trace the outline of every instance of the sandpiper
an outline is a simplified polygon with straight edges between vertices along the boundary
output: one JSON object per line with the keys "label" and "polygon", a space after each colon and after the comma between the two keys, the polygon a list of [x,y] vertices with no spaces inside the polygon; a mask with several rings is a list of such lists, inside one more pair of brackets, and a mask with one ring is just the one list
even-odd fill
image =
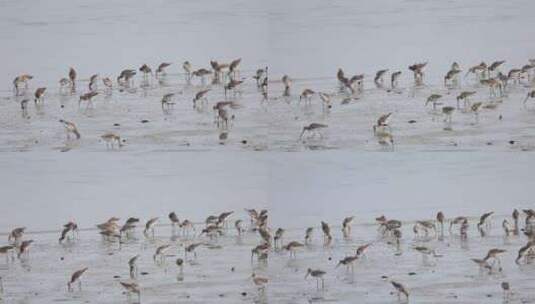
{"label": "sandpiper", "polygon": [[392,285],[396,290],[398,298],[399,301],[401,298],[401,294],[403,294],[408,302],[409,297],[409,293],[405,287],[405,286],[398,282],[394,281],[390,281]]}
{"label": "sandpiper", "polygon": [[86,268],[83,268],[74,272],[71,276],[70,281],[67,283],[68,291],[71,292],[73,291],[72,284],[78,282],[78,286],[80,291],[82,290],[82,284],[81,277],[88,269],[88,267],[84,267]]}
{"label": "sandpiper", "polygon": [[301,243],[297,241],[290,241],[285,247],[284,245],[284,249],[290,252],[290,259],[293,255],[294,258],[296,258],[296,250],[305,246]]}
{"label": "sandpiper", "polygon": [[266,286],[268,283],[268,279],[263,277],[258,276],[253,272],[251,276],[252,279],[254,284],[258,287],[259,292],[260,292],[264,293],[265,291]]}
{"label": "sandpiper", "polygon": [[70,135],[71,133],[75,135],[77,140],[81,138],[81,136],[75,124],[71,122],[60,119],[59,122],[63,124],[67,135],[67,140],[70,140]]}
{"label": "sandpiper", "polygon": [[137,260],[139,259],[140,255],[138,254],[131,258],[130,258],[128,262],[129,270],[130,275],[131,279],[135,279],[137,277],[138,271]]}
{"label": "sandpiper", "polygon": [[37,88],[34,95],[34,102],[35,104],[39,103],[43,103],[44,101],[44,96],[46,89],[45,87],[40,87],[42,88]]}
{"label": "sandpiper", "polygon": [[15,95],[19,96],[20,94],[20,85],[23,84],[24,84],[24,89],[27,90],[28,88],[28,81],[34,78],[32,77],[34,76],[27,74],[23,74],[14,78],[13,83],[15,91]]}
{"label": "sandpiper", "polygon": [[324,276],[326,273],[325,271],[317,269],[318,270],[314,270],[310,268],[308,268],[305,276],[305,280],[309,275],[315,278],[317,283],[317,288],[319,291],[319,283],[321,280],[321,288],[324,289],[325,287],[324,280]]}
{"label": "sandpiper", "polygon": [[109,148],[114,149],[116,143],[119,148],[120,148],[123,146],[122,141],[120,136],[114,133],[106,133],[100,137],[106,142],[106,146],[109,150]]}
{"label": "sandpiper", "polygon": [[121,281],[120,283],[127,293],[127,297],[130,301],[131,297],[131,294],[136,294],[138,298],[138,303],[140,303],[140,289],[139,285],[135,282],[129,282],[131,283]]}
{"label": "sandpiper", "polygon": [[321,139],[323,136],[320,131],[320,130],[329,127],[325,124],[317,123],[312,123],[304,127],[300,135],[299,139],[301,140],[305,132],[311,132],[313,136],[314,135],[319,135]]}
{"label": "sandpiper", "polygon": [[437,101],[442,98],[442,95],[438,94],[431,94],[427,99],[425,105],[426,106],[430,103],[432,103],[433,107],[433,110],[436,110],[436,106],[439,105],[441,105],[442,104]]}

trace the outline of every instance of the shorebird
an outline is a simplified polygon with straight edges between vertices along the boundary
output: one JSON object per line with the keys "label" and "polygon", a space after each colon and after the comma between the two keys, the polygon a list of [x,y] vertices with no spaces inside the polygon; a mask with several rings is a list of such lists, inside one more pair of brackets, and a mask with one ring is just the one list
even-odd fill
{"label": "shorebird", "polygon": [[468,221],[469,220],[465,219],[461,222],[460,229],[460,236],[462,240],[466,240],[467,238],[467,233],[469,226]]}
{"label": "shorebird", "polygon": [[391,132],[391,129],[388,123],[388,121],[389,117],[393,114],[392,113],[391,111],[390,113],[384,114],[379,117],[375,125],[373,125],[373,130],[374,134],[377,134],[378,130],[383,130],[383,132],[386,127],[388,127]]}
{"label": "shorebird", "polygon": [[[121,72],[117,79],[118,84],[128,88],[132,86],[133,86],[133,78],[136,74],[137,73],[135,70],[131,69],[126,69],[122,71]],[[132,79],[132,83],[131,81]]]}
{"label": "shorebird", "polygon": [[4,254],[6,257],[6,265],[7,263],[8,265],[10,256],[11,256],[11,259],[14,260],[14,251],[16,248],[15,246],[11,245],[7,245],[5,246],[0,246],[0,254]]}
{"label": "shorebird", "polygon": [[87,103],[86,109],[88,109],[90,105],[93,106],[92,99],[93,98],[99,94],[98,92],[88,92],[88,93],[81,95],[80,94],[79,100],[79,104],[78,102],[79,108],[80,108],[82,101],[86,101]]}
{"label": "shorebird", "polygon": [[268,279],[263,277],[258,276],[253,272],[251,276],[252,279],[254,284],[258,287],[259,292],[260,292],[264,293],[265,291],[266,286],[268,283]]}
{"label": "shorebird", "polygon": [[299,98],[299,104],[303,99],[305,104],[305,105],[310,103],[312,97],[315,93],[313,90],[309,89],[304,89],[301,94]]}
{"label": "shorebird", "polygon": [[436,235],[436,225],[431,221],[417,221],[415,225],[414,224],[415,230],[423,230],[425,234],[426,238],[429,234],[429,231],[432,230]]}
{"label": "shorebird", "polygon": [[71,81],[67,78],[61,78],[59,81],[60,88],[59,89],[60,93],[65,93],[65,90],[70,87],[72,87],[72,85]]}
{"label": "shorebird", "polygon": [[189,83],[191,79],[192,75],[192,67],[189,61],[185,61],[184,63],[183,61],[182,67],[185,73],[185,81]]}
{"label": "shorebird", "polygon": [[437,101],[442,98],[442,95],[438,94],[431,94],[427,99],[425,105],[426,106],[430,103],[432,103],[433,107],[433,110],[436,110],[436,106],[439,105],[441,105],[442,104]]}
{"label": "shorebird", "polygon": [[148,79],[148,75],[152,75],[152,70],[147,64],[143,64],[139,69],[139,71],[143,73],[144,79]]}
{"label": "shorebird", "polygon": [[469,97],[476,94],[476,91],[463,91],[456,97],[457,103],[457,109],[460,109],[460,102],[461,100],[464,102],[464,106],[465,110],[470,104],[469,101]]}
{"label": "shorebird", "polygon": [[152,232],[152,235],[153,239],[155,235],[155,231],[154,227],[159,218],[160,217],[155,217],[150,219],[146,222],[144,232],[145,236],[147,236],[150,230],[151,234]]}
{"label": "shorebird", "polygon": [[350,268],[353,275],[354,271],[354,265],[355,261],[357,261],[359,257],[358,255],[353,255],[355,256],[348,256],[339,261],[335,268],[340,267],[338,266],[342,265],[346,266],[346,271],[349,272]]}
{"label": "shorebird", "polygon": [[258,230],[259,234],[263,241],[267,243],[267,244],[271,246],[272,242],[272,237],[271,233],[265,228],[262,227],[258,228]]}
{"label": "shorebird", "polygon": [[492,248],[494,249],[490,249],[487,254],[483,260],[488,261],[489,259],[493,259],[493,262],[492,267],[497,261],[500,270],[501,268],[501,262],[499,258],[499,255],[506,252],[506,250],[497,248]]}
{"label": "shorebird", "polygon": [[285,246],[284,247],[285,250],[289,251],[290,255],[290,259],[293,255],[294,258],[296,258],[296,251],[300,248],[304,247],[305,246],[301,243],[297,241],[291,241]]}
{"label": "shorebird", "polygon": [[197,70],[192,72],[191,75],[196,77],[200,77],[202,85],[205,85],[206,79],[204,78],[208,75],[212,74],[212,72],[206,69],[202,68],[201,68]]}
{"label": "shorebird", "polygon": [[262,69],[257,69],[255,75],[251,78],[255,79],[258,88],[259,87],[260,87],[263,82],[267,79],[267,66],[265,69],[261,68]]}
{"label": "shorebird", "polygon": [[162,110],[164,111],[168,110],[174,106],[175,104],[172,100],[175,94],[173,93],[170,93],[166,94],[162,97],[161,102]]}
{"label": "shorebird", "polygon": [[18,246],[20,241],[25,233],[26,227],[17,227],[12,230],[8,236],[8,242],[15,245],[16,246]]}
{"label": "shorebird", "polygon": [[473,104],[472,104],[470,108],[471,111],[474,115],[474,119],[476,124],[479,123],[479,112],[481,108],[483,103],[481,102],[477,102]]}
{"label": "shorebird", "polygon": [[175,263],[177,266],[179,270],[177,278],[178,281],[182,281],[183,279],[183,274],[184,260],[178,257]]}
{"label": "shorebird", "polygon": [[157,78],[161,75],[165,76],[163,75],[167,74],[165,73],[165,69],[173,63],[168,63],[164,62],[159,65],[155,73],[155,77]]}
{"label": "shorebird", "polygon": [[506,237],[509,237],[511,233],[512,234],[514,233],[512,227],[511,229],[510,223],[506,220],[508,219],[504,219],[502,222],[502,227],[504,231]]}
{"label": "shorebird", "polygon": [[332,107],[331,100],[331,96],[328,94],[321,92],[318,94],[322,102],[322,107],[323,111],[330,110]]}
{"label": "shorebird", "polygon": [[259,257],[262,253],[266,253],[271,247],[269,242],[268,244],[267,242],[259,245],[258,245],[251,250],[251,263],[253,263],[253,259],[255,255]]}
{"label": "shorebird", "polygon": [[505,60],[500,60],[502,61],[497,61],[493,62],[489,67],[488,65],[488,69],[489,73],[492,72],[496,71],[498,68],[499,67],[504,63],[505,63]]}
{"label": "shorebird", "polygon": [[112,150],[113,149],[116,142],[118,146],[120,149],[123,145],[120,136],[114,133],[106,133],[100,137],[106,142],[106,146],[109,150],[110,146]]}
{"label": "shorebird", "polygon": [[180,222],[178,217],[175,212],[170,212],[168,216],[169,220],[170,220],[174,230],[179,224],[180,226]]}
{"label": "shorebird", "polygon": [[431,256],[435,258],[441,257],[441,255],[438,255],[434,249],[431,249],[425,246],[416,246],[412,248],[422,254],[423,263],[426,264],[428,264],[428,258]]}
{"label": "shorebird", "polygon": [[360,257],[363,256],[364,256],[365,252],[369,247],[373,243],[369,243],[362,245],[358,247],[357,246],[356,252],[356,256]]}
{"label": "shorebird", "polygon": [[531,240],[527,242],[527,244],[521,247],[518,252],[517,258],[515,259],[515,263],[518,264],[520,264],[520,260],[524,257],[525,258],[527,258],[529,252],[533,250],[535,247],[535,241]]}
{"label": "shorebird", "polygon": [[456,69],[452,69],[448,71],[444,78],[444,86],[448,88],[448,84],[450,84],[450,87],[455,88],[453,87],[458,87],[458,76],[461,71],[461,70]]}
{"label": "shorebird", "polygon": [[453,226],[462,224],[465,221],[467,221],[467,218],[464,216],[459,216],[450,221],[449,232],[451,235]]}
{"label": "shorebird", "polygon": [[163,244],[165,245],[158,246],[153,256],[153,259],[155,263],[159,264],[163,264],[165,261],[165,251],[171,246],[168,244]]}
{"label": "shorebird", "polygon": [[436,216],[436,220],[440,225],[441,231],[441,235],[443,235],[444,231],[444,223],[445,217],[443,212],[441,211],[439,211]]}
{"label": "shorebird", "polygon": [[129,269],[129,271],[131,279],[135,279],[137,277],[138,271],[137,260],[138,260],[140,256],[139,254],[129,259],[128,263]]}
{"label": "shorebird", "polygon": [[346,238],[350,238],[351,234],[351,228],[352,230],[351,224],[353,221],[354,217],[355,216],[345,217],[342,223],[342,231],[345,239]]}
{"label": "shorebird", "polygon": [[27,74],[23,74],[14,78],[13,83],[15,92],[16,93],[14,94],[18,96],[20,92],[20,85],[23,84],[26,91],[28,88],[28,81],[34,78],[32,77],[34,76]]}
{"label": "shorebird", "polygon": [[187,259],[187,254],[189,253],[193,253],[194,255],[195,260],[197,257],[196,249],[202,245],[204,244],[202,243],[193,243],[185,247],[185,259]]}
{"label": "shorebird", "polygon": [[511,288],[509,283],[504,281],[500,285],[502,289],[503,293],[503,299],[504,303],[507,303],[509,300],[512,294]]}
{"label": "shorebird", "polygon": [[479,266],[479,270],[480,274],[484,272],[484,271],[488,271],[488,275],[492,273],[492,267],[486,260],[482,259],[472,258],[471,260]]}
{"label": "shorebird", "polygon": [[131,283],[119,281],[121,282],[120,283],[127,293],[127,297],[129,301],[131,298],[131,294],[136,294],[138,298],[138,303],[140,303],[141,302],[140,297],[140,289],[139,285],[135,282],[129,282]]}
{"label": "shorebird", "polygon": [[314,228],[312,227],[308,227],[305,232],[305,245],[308,245],[311,241]]}
{"label": "shorebird", "polygon": [[190,231],[194,233],[195,233],[195,228],[193,223],[187,219],[185,219],[179,226],[182,230],[182,232],[183,236],[188,237],[190,232]]}
{"label": "shorebird", "polygon": [[196,108],[197,106],[197,102],[200,101],[201,101],[202,106],[203,105],[208,102],[208,100],[206,96],[207,94],[211,89],[204,89],[206,90],[202,90],[196,93],[193,99],[193,108]]}
{"label": "shorebird", "polygon": [[239,80],[231,79],[224,87],[225,98],[226,96],[227,98],[227,93],[230,91],[232,91],[235,97],[237,94],[241,94],[239,90],[238,91],[239,86],[243,83],[243,80]]}
{"label": "shorebird", "polygon": [[485,79],[486,75],[487,68],[487,64],[485,62],[481,62],[481,63],[470,68],[468,70],[464,77],[466,78],[469,74],[473,74],[476,75],[478,81],[479,80]]}
{"label": "shorebird", "polygon": [[72,234],[73,239],[75,238],[75,234],[78,230],[78,228],[77,224],[71,221],[64,225],[62,230],[61,235],[59,239],[59,243],[62,243],[67,237],[68,239],[67,235],[70,231]]}
{"label": "shorebird", "polygon": [[512,216],[514,223],[514,235],[518,235],[519,233],[519,227],[518,223],[519,217],[519,211],[516,209],[515,208],[512,214]]}
{"label": "shorebird", "polygon": [[274,240],[274,246],[276,250],[278,248],[278,244],[282,249],[283,241],[283,237],[285,230],[281,228],[278,228],[275,233]]}
{"label": "shorebird", "polygon": [[444,122],[448,122],[450,125],[452,122],[452,115],[455,110],[455,107],[449,106],[445,106],[443,107],[442,108],[442,112],[446,117],[444,120]]}
{"label": "shorebird", "polygon": [[321,287],[323,290],[325,286],[324,282],[324,278],[323,278],[326,273],[327,272],[317,269],[319,270],[314,270],[310,268],[308,268],[305,277],[306,280],[309,275],[315,278],[317,283],[317,290],[319,290],[319,282],[321,281]]}
{"label": "shorebird", "polygon": [[489,221],[490,216],[494,214],[493,210],[492,212],[487,212],[480,216],[479,222],[477,225],[478,229],[484,228],[482,227],[485,226],[485,228],[489,228],[491,225],[490,219]]}
{"label": "shorebird", "polygon": [[98,88],[98,79],[99,75],[97,74],[95,74],[90,77],[90,78],[88,87],[89,91],[96,91]]}
{"label": "shorebird", "polygon": [[401,71],[397,71],[391,74],[391,88],[393,89],[397,88],[398,82],[398,80],[402,73]]}
{"label": "shorebird", "polygon": [[231,211],[227,211],[229,212],[223,212],[218,215],[216,225],[222,225],[223,227],[227,227],[227,219],[235,212]]}
{"label": "shorebird", "polygon": [[229,65],[229,70],[228,74],[231,79],[236,79],[238,76],[239,78],[239,72],[238,67],[241,62],[241,58],[239,58],[237,59],[232,61]]}
{"label": "shorebird", "polygon": [[481,84],[489,87],[489,94],[490,98],[497,97],[499,92],[499,96],[503,96],[503,86],[501,81],[494,78],[489,78],[491,79],[484,79],[480,81]]}
{"label": "shorebird", "polygon": [[416,86],[420,86],[423,84],[424,76],[423,70],[427,64],[427,62],[423,62],[425,63],[416,63],[410,66],[409,65],[409,70],[413,71],[415,84]]}
{"label": "shorebird", "polygon": [[34,95],[34,102],[35,104],[44,102],[44,96],[46,89],[45,87],[40,87],[42,88],[37,88]]}
{"label": "shorebird", "polygon": [[71,83],[71,93],[74,94],[76,90],[76,83],[77,73],[74,68],[70,67],[68,75]]}
{"label": "shorebird", "polygon": [[321,227],[323,232],[324,240],[324,246],[327,246],[331,244],[332,238],[330,226],[329,227],[328,223],[321,221]]}
{"label": "shorebird", "polygon": [[67,140],[70,140],[70,135],[71,133],[75,135],[77,140],[81,138],[81,136],[75,124],[71,122],[60,119],[59,122],[63,124],[67,135]]}
{"label": "shorebird", "polygon": [[102,78],[102,81],[105,87],[107,88],[108,92],[110,92],[110,94],[113,88],[113,83],[111,79],[107,77],[104,78]]}
{"label": "shorebird", "polygon": [[24,240],[26,241],[22,241],[20,245],[18,255],[17,257],[20,259],[24,256],[27,258],[29,257],[29,246],[35,241],[31,240]]}
{"label": "shorebird", "polygon": [[398,298],[398,300],[401,300],[401,294],[403,294],[408,302],[409,297],[409,293],[405,287],[401,283],[394,281],[390,281],[392,285],[396,290]]}
{"label": "shorebird", "polygon": [[289,97],[291,94],[290,90],[291,84],[291,80],[289,76],[288,75],[284,75],[282,78],[282,82],[284,85],[284,89],[283,96],[285,97]]}
{"label": "shorebird", "polygon": [[302,133],[301,134],[299,138],[301,140],[305,132],[311,132],[313,136],[314,135],[317,134],[322,138],[323,136],[320,131],[321,129],[329,127],[325,124],[317,123],[312,123],[307,126],[303,127]]}
{"label": "shorebird", "polygon": [[378,88],[379,88],[383,87],[384,79],[383,80],[384,75],[388,72],[388,69],[384,69],[377,71],[374,80],[374,82]]}
{"label": "shorebird", "polygon": [[82,284],[81,277],[88,269],[88,267],[84,267],[86,268],[83,268],[74,272],[71,276],[70,281],[67,282],[68,291],[71,292],[73,292],[72,284],[78,282],[78,286],[80,291],[82,290]]}

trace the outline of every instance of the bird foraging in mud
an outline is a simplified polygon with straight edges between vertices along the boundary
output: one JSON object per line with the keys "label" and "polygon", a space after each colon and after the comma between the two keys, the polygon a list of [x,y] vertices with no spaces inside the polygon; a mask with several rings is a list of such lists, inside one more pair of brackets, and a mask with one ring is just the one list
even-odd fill
{"label": "bird foraging in mud", "polygon": [[59,122],[63,124],[67,135],[67,140],[68,140],[72,139],[70,138],[71,134],[74,134],[77,140],[78,139],[82,138],[75,124],[71,122],[60,119]]}
{"label": "bird foraging in mud", "polygon": [[67,282],[68,291],[71,292],[73,291],[72,284],[78,282],[78,286],[80,291],[82,290],[82,284],[81,277],[88,269],[88,267],[86,267],[76,271],[72,274],[70,279],[68,283]]}
{"label": "bird foraging in mud", "polygon": [[312,123],[304,127],[300,135],[299,139],[301,140],[306,132],[309,132],[313,134],[311,135],[319,135],[321,139],[323,136],[320,131],[320,130],[328,127],[328,125],[319,123]]}

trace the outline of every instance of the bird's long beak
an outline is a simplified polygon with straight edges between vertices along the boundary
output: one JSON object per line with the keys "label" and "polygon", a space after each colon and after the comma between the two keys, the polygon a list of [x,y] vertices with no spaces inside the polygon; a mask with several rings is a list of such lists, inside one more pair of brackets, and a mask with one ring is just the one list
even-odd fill
{"label": "bird's long beak", "polygon": [[305,279],[307,279],[308,275],[309,277],[309,273],[308,271],[304,278]]}
{"label": "bird's long beak", "polygon": [[303,129],[299,137],[299,140],[301,140],[306,130],[306,129],[303,128]]}

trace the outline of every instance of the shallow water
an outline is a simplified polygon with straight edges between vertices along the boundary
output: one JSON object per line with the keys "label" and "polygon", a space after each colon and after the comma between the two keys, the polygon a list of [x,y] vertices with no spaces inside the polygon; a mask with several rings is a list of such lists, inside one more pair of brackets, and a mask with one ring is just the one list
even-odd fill
{"label": "shallow water", "polygon": [[[517,249],[525,243],[525,237],[504,238],[500,223],[516,208],[533,208],[533,159],[531,151],[534,146],[534,104],[522,107],[528,83],[512,86],[503,100],[490,100],[487,90],[468,78],[461,80],[463,90],[477,90],[474,101],[497,104],[497,109],[482,109],[477,125],[473,114],[455,111],[451,127],[445,124],[442,116],[423,106],[430,93],[442,93],[444,105],[454,105],[459,89],[446,90],[441,79],[453,61],[459,62],[463,70],[482,61],[507,60],[502,71],[525,64],[534,52],[533,1],[425,1],[403,0],[356,1],[150,1],[44,1],[0,1],[0,55],[3,59],[0,90],[0,183],[3,193],[0,208],[0,238],[16,226],[27,226],[26,239],[33,238],[29,261],[5,265],[0,255],[0,274],[4,283],[3,303],[116,303],[128,300],[118,281],[128,279],[127,259],[140,253],[142,303],[398,303],[384,275],[404,283],[411,293],[411,303],[502,303],[501,281],[510,281],[514,292],[512,303],[535,303],[531,292],[535,268],[531,265],[520,267],[513,263]],[[197,240],[211,244],[198,249],[198,260],[186,262],[184,281],[177,282],[176,257],[183,257],[183,247],[193,241],[174,237],[166,216],[172,211],[199,224],[209,215],[232,210],[231,220],[248,220],[243,208],[268,208],[270,228],[287,228],[284,242],[303,239],[305,227],[315,227],[312,245],[298,252],[295,260],[289,259],[287,252],[271,251],[268,268],[251,262],[250,250],[261,241],[255,233],[247,233],[240,241],[232,228],[214,244],[202,236]],[[210,106],[225,98],[222,87],[213,85],[204,111],[192,109],[191,98],[202,87],[198,81],[186,86],[180,66],[187,59],[197,68],[207,67],[210,58],[225,62],[242,57],[241,72],[246,79],[227,141],[220,141]],[[78,108],[78,95],[86,90],[90,74],[114,78],[122,69],[173,62],[163,82],[141,87],[141,77],[135,78],[135,90],[100,93],[92,109]],[[142,218],[160,217],[155,239],[146,238],[138,229],[135,239],[120,245],[103,242],[94,227],[112,216]],[[415,220],[432,219],[440,209],[449,217],[470,215],[469,243],[462,243],[455,234],[439,240],[415,240],[411,228]],[[334,73],[341,66],[348,74],[365,73],[365,90],[359,99],[342,106]],[[382,214],[404,221],[401,255],[384,240],[378,238],[374,218]],[[502,259],[504,273],[481,277],[470,258],[481,258],[493,247],[508,249]],[[395,139],[394,153],[378,144],[370,128],[381,114],[393,112],[390,122]],[[377,70],[385,68],[403,71],[398,92],[376,88],[370,80]],[[306,88],[333,94],[333,108],[325,113],[317,96],[309,107],[298,103],[298,94]],[[335,263],[368,241],[372,243],[366,257],[357,262],[354,278]],[[270,66],[269,100],[264,103],[251,77],[258,67]],[[61,94],[57,84],[72,65],[79,73],[78,94]],[[69,220],[77,221],[82,230],[76,243],[58,244],[59,228]],[[407,65],[427,60],[426,87],[414,89]],[[13,97],[10,81],[21,72],[35,75],[25,96]],[[72,272],[85,266],[90,268],[83,278],[83,292],[66,293],[66,282]],[[478,215],[495,210],[490,236],[481,239],[475,228]],[[424,243],[444,256],[427,266],[411,247]],[[313,121],[330,125],[321,137],[298,139],[303,126]],[[74,120],[83,135],[81,141],[67,141],[58,119]],[[121,150],[109,151],[99,136],[112,130],[127,140]],[[325,291],[316,290],[314,279],[303,280],[307,267],[327,270]],[[352,240],[343,240],[339,227],[344,216],[355,215]],[[321,220],[331,223],[335,242],[324,249],[319,225]],[[166,265],[156,266],[152,257],[157,245],[170,243]],[[258,292],[250,280],[252,270],[270,280],[264,296]],[[280,78],[285,73],[293,78],[292,98],[283,100]],[[36,86],[48,87],[43,108],[34,107],[32,98]],[[163,112],[160,101],[164,93],[176,93],[174,110]],[[30,98],[29,119],[21,118],[20,99]]]}

